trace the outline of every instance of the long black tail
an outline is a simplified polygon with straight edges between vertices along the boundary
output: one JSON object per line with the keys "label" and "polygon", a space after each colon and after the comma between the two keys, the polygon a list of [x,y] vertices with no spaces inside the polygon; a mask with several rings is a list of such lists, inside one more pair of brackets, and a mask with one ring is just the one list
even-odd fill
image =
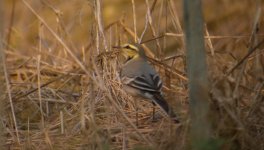
{"label": "long black tail", "polygon": [[161,94],[154,94],[153,97],[153,102],[159,106],[164,112],[166,112],[167,115],[177,122],[179,122],[179,119],[178,121],[177,116],[172,109],[168,104]]}

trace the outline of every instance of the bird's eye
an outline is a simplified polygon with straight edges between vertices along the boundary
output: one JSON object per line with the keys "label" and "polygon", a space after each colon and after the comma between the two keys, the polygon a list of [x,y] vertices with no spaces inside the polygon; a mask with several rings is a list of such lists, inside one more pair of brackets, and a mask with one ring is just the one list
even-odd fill
{"label": "bird's eye", "polygon": [[132,48],[128,45],[127,44],[124,48],[128,49]]}
{"label": "bird's eye", "polygon": [[137,51],[137,48],[135,46],[128,44],[127,44],[122,47],[125,49],[127,49],[133,51]]}

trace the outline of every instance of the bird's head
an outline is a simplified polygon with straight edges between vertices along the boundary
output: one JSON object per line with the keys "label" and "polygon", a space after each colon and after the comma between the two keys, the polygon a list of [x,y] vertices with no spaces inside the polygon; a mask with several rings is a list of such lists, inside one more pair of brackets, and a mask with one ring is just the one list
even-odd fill
{"label": "bird's head", "polygon": [[121,49],[121,53],[127,58],[125,59],[132,59],[140,57],[145,57],[145,53],[142,46],[139,44],[123,44],[122,46],[118,47],[115,48],[119,48]]}

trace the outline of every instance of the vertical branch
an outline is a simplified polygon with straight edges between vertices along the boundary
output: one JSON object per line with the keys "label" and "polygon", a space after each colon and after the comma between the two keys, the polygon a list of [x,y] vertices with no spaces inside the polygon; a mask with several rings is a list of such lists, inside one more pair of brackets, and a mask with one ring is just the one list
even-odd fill
{"label": "vertical branch", "polygon": [[183,4],[184,10],[184,18],[186,39],[187,57],[187,68],[189,80],[189,90],[190,106],[191,128],[190,132],[191,138],[191,143],[192,149],[198,150],[202,150],[208,148],[208,144],[210,137],[210,126],[208,118],[208,112],[209,108],[208,100],[209,102],[208,87],[207,67],[206,60],[206,53],[204,44],[203,31],[203,20],[201,6],[201,0],[184,0]]}
{"label": "vertical branch", "polygon": [[101,12],[101,0],[96,0],[94,1],[95,13],[95,17],[97,21],[99,32],[103,39],[104,45],[105,50],[108,51],[106,37],[105,39],[104,29],[103,20]]}
{"label": "vertical branch", "polygon": [[[146,15],[148,19],[147,20],[151,30],[153,37],[157,37],[157,35],[154,27],[153,22],[152,16],[151,16],[156,4],[157,0],[154,1],[151,7],[150,8],[149,1],[150,0],[145,0],[145,2],[147,6],[147,13]],[[163,55],[161,51],[161,47],[159,41],[159,39],[157,38],[154,40],[156,41],[157,49],[157,56],[161,58],[163,58]]]}
{"label": "vertical branch", "polygon": [[[256,11],[255,18],[253,26],[253,28],[250,40],[251,46],[251,47],[255,47],[259,42],[260,41],[258,37],[259,31],[261,27],[261,19],[262,11],[261,2],[260,0],[256,0]],[[254,73],[255,71],[255,75],[257,79],[257,80],[262,81],[264,78],[263,74],[264,72],[263,67],[264,67],[261,61],[263,59],[263,55],[256,55],[255,64],[253,67]],[[257,49],[255,53],[261,53],[261,49]]]}
{"label": "vertical branch", "polygon": [[[149,3],[148,0],[146,0],[147,10],[147,12],[145,18],[145,23],[143,31],[141,34],[140,38],[139,39],[139,43],[141,43],[148,28],[148,25],[151,25],[150,21],[148,20],[151,19],[151,15],[156,5],[157,0],[156,0],[153,2],[151,8],[148,3]],[[153,31],[152,29],[151,31]]]}
{"label": "vertical branch", "polygon": [[[252,50],[253,52],[253,47],[256,47],[258,44],[259,43],[258,38],[259,23],[261,14],[261,8],[260,1],[257,0],[256,12],[254,22],[252,32],[249,41],[249,47],[248,52],[249,54]],[[235,87],[233,92],[233,96],[236,107],[238,104],[239,94],[240,96],[239,86],[242,80],[244,75],[244,71],[245,71],[247,65],[248,59],[246,59],[242,64],[242,66],[240,70],[239,69],[239,74],[237,75]],[[259,62],[258,62],[260,55],[256,55],[255,63],[257,64],[253,65],[253,69],[255,72],[255,74],[256,78],[260,79],[260,83],[258,84],[261,84],[262,80],[261,82],[261,76],[262,76],[261,69],[262,69],[260,65],[259,67]],[[258,48],[256,48],[256,51],[258,51]],[[259,73],[257,72],[260,71]],[[258,70],[259,68],[260,70]]]}
{"label": "vertical branch", "polygon": [[44,121],[43,106],[41,91],[41,72],[40,74],[41,67],[40,69],[41,65],[40,67],[41,58],[42,44],[42,37],[43,29],[43,25],[44,24],[40,23],[39,28],[39,46],[38,50],[39,52],[37,56],[37,74],[38,88],[38,92],[39,104],[41,116],[41,124],[43,129],[44,127]]}
{"label": "vertical branch", "polygon": [[[6,48],[9,44],[11,39],[12,28],[15,18],[15,14],[14,16],[15,12],[16,4],[17,1],[16,0],[12,0],[12,7],[11,14],[9,19],[10,19],[8,26],[8,30],[6,38]],[[3,23],[2,21],[1,23]]]}
{"label": "vertical branch", "polygon": [[[3,47],[3,37],[2,28],[4,19],[3,16],[0,16],[0,49],[1,55],[0,60],[1,58],[0,64],[1,62],[1,68],[0,68],[2,72],[1,73],[1,81],[3,76],[3,81],[0,83],[5,83],[5,85],[2,84],[2,86],[6,86],[6,90],[5,90],[4,89],[0,91],[4,93],[1,94],[1,96],[4,96],[4,97],[1,97],[1,101],[2,103],[5,99],[5,92],[6,91],[8,93],[8,97],[11,109],[12,117],[14,123],[17,141],[19,145],[20,143],[19,135],[18,131],[17,122],[15,114],[15,110],[14,108],[12,96],[11,92],[11,88],[9,78],[9,74],[8,74],[6,62],[5,55]],[[3,10],[1,9],[0,11],[0,15],[2,15],[3,14]],[[2,0],[0,6],[2,9],[3,4]],[[0,123],[2,125],[3,125],[1,121]],[[2,111],[4,110],[2,109],[1,109]],[[1,133],[3,133],[2,131]]]}
{"label": "vertical branch", "polygon": [[137,38],[138,40],[137,32],[137,28],[136,15],[135,2],[134,0],[130,0],[132,1],[133,17],[133,24],[135,36],[134,37],[134,42],[138,43],[136,42],[138,42]]}
{"label": "vertical branch", "polygon": [[[4,83],[5,82],[4,75],[4,71],[3,67],[5,62],[4,61],[4,55],[3,42],[3,20],[4,22],[3,15],[3,3],[4,2],[0,1],[0,83]],[[0,96],[1,94],[0,101],[0,149],[4,149],[5,140],[4,135],[4,127],[2,121],[4,118],[4,107],[5,93],[5,86],[6,85],[2,84],[0,86]]]}

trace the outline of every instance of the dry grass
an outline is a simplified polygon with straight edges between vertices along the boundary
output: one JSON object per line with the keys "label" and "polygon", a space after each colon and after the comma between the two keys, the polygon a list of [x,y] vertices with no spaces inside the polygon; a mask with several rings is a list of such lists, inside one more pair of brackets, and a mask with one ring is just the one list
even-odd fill
{"label": "dry grass", "polygon": [[[6,146],[10,149],[169,149],[188,149],[188,127],[189,123],[188,110],[188,95],[185,59],[185,54],[181,13],[181,3],[172,1],[162,1],[150,0],[140,1],[132,0],[120,1],[116,0],[104,1],[97,0],[93,1],[82,0],[70,1],[26,1],[14,1],[6,1],[6,31],[5,50],[7,58],[6,64],[8,76],[6,80],[8,84],[7,112],[5,121],[7,141]],[[205,0],[204,9],[206,28],[206,42],[211,85],[212,117],[215,140],[214,145],[220,145],[221,149],[264,149],[264,133],[263,70],[264,62],[262,44],[238,66],[234,67],[247,55],[249,48],[257,45],[263,38],[262,24],[264,15],[260,14],[259,31],[253,34],[254,21],[257,15],[256,7],[253,2],[244,0],[230,1],[222,0],[218,3],[209,0]],[[175,108],[182,120],[182,124],[174,124],[163,116],[161,112],[157,113],[158,122],[151,122],[152,104],[146,101],[140,101],[139,127],[135,127],[135,100],[123,92],[118,75],[122,60],[112,46],[131,41],[146,41],[150,39],[155,39],[144,44],[151,62],[160,73],[164,82],[163,90],[168,101]]]}

